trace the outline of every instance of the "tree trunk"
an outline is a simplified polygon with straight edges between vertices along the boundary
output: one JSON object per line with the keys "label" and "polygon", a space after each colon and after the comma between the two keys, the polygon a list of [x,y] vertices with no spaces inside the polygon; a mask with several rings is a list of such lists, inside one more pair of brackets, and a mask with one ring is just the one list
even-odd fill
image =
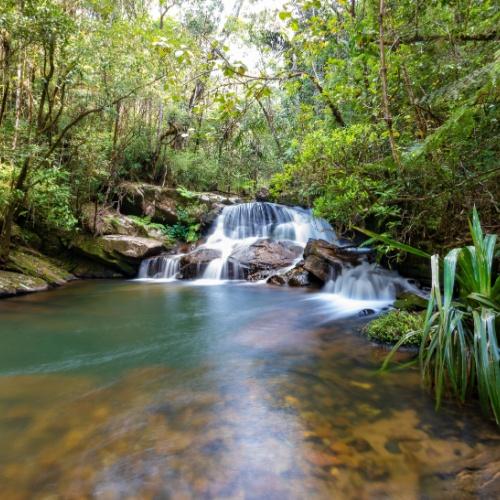
{"label": "tree trunk", "polygon": [[395,139],[393,124],[393,118],[390,109],[388,91],[387,70],[384,40],[384,30],[385,0],[379,0],[379,14],[378,18],[379,26],[379,40],[380,62],[380,72],[382,96],[382,100],[384,116],[388,131],[392,156],[397,166],[401,168],[401,162]]}
{"label": "tree trunk", "polygon": [[425,138],[427,134],[427,124],[422,112],[418,105],[408,73],[405,65],[402,65],[402,74],[405,85],[409,99],[410,103],[414,110],[415,117],[420,134],[421,138]]}
{"label": "tree trunk", "polygon": [[24,192],[24,186],[29,170],[31,158],[27,157],[24,162],[18,177],[11,193],[11,198],[6,208],[0,235],[0,262],[3,263],[7,262],[10,252],[10,246],[12,231],[12,227],[16,213],[19,207],[20,194]]}

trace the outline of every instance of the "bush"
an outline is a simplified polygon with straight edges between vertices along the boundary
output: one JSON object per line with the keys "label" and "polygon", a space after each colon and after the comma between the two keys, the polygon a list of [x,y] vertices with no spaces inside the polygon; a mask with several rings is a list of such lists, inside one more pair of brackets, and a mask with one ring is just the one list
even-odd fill
{"label": "bush", "polygon": [[[373,320],[363,329],[363,333],[371,340],[389,344],[394,344],[398,342],[410,332],[421,332],[424,324],[424,315],[417,313],[413,313],[397,310],[393,310]],[[421,339],[421,333],[417,333],[404,341],[401,345],[410,346],[416,346],[420,345]]]}

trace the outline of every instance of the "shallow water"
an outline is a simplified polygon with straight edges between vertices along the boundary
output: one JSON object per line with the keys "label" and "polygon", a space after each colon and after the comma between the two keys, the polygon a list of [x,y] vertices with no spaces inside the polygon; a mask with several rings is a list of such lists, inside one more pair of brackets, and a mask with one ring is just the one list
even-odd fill
{"label": "shallow water", "polygon": [[407,370],[381,376],[374,373],[385,353],[356,333],[366,319],[339,317],[337,309],[303,291],[245,284],[226,284],[222,286],[192,286],[180,283],[114,282],[79,282],[54,291],[0,301],[0,497],[9,499],[48,498],[302,498],[493,498],[500,494],[500,434],[471,408],[446,407],[436,415],[431,399],[420,389],[418,371]]}

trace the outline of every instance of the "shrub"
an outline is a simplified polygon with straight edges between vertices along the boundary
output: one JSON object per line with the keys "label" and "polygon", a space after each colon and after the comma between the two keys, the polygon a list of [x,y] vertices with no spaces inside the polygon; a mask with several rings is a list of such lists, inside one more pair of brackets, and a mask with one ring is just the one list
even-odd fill
{"label": "shrub", "polygon": [[[419,353],[419,361],[425,386],[434,392],[437,408],[439,408],[444,397],[451,396],[462,402],[478,396],[483,413],[493,416],[500,425],[500,353],[496,328],[500,317],[500,277],[493,267],[496,244],[496,235],[483,234],[478,214],[474,208],[470,229],[473,245],[451,250],[444,259],[441,284],[439,256],[435,255],[431,257],[432,289],[424,324]],[[387,366],[394,352],[414,335],[408,332],[396,345],[384,363],[383,368]]]}

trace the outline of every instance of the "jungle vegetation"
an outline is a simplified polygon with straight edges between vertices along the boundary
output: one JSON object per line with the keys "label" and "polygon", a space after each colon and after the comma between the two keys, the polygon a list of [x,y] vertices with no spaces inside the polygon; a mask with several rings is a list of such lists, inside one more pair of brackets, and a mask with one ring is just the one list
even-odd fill
{"label": "jungle vegetation", "polygon": [[[274,200],[311,206],[341,230],[355,225],[369,228],[425,249],[450,247],[468,240],[466,218],[475,203],[487,232],[498,232],[499,128],[498,100],[500,7],[494,0],[293,0],[242,16],[243,1],[236,1],[230,15],[223,17],[221,0],[4,0],[0,6],[0,259],[6,260],[14,221],[55,231],[78,227],[82,204],[92,201],[110,205],[121,180],[137,180],[195,190],[213,190],[250,195],[267,186]],[[252,47],[259,63],[248,65],[232,46]]]}

